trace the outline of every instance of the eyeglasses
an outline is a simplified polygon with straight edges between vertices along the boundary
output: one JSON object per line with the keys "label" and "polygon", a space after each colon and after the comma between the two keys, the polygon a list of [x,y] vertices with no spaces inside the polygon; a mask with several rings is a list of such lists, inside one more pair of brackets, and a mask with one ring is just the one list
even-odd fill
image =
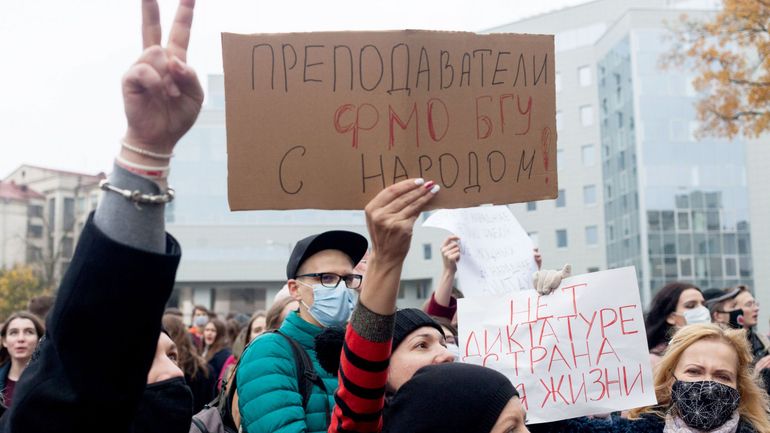
{"label": "eyeglasses", "polygon": [[344,280],[347,288],[352,289],[358,289],[361,284],[363,276],[358,274],[351,274],[343,276],[333,273],[311,273],[307,274],[299,275],[294,278],[310,277],[317,278],[324,287],[331,288],[337,288],[340,282]]}
{"label": "eyeglasses", "polygon": [[758,301],[754,300],[750,301],[749,301],[744,304],[744,307],[748,308],[759,307],[760,305],[760,303]]}

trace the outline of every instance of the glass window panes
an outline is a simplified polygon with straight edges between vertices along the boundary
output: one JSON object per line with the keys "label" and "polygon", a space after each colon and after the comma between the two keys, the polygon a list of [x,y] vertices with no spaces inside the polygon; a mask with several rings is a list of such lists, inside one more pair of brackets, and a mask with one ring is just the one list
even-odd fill
{"label": "glass window panes", "polygon": [[[589,126],[593,125],[593,107],[590,105],[585,105],[580,107],[579,111],[580,115],[580,121],[582,126]],[[558,130],[558,125],[557,128]]]}
{"label": "glass window panes", "polygon": [[661,235],[657,234],[650,234],[648,237],[649,255],[662,255],[663,253],[662,243],[662,239]]}
{"label": "glass window panes", "polygon": [[663,211],[661,214],[661,223],[663,231],[674,231],[674,211]]}
{"label": "glass window panes", "polygon": [[663,253],[666,255],[676,255],[676,236],[672,234],[667,234],[663,236]]}
{"label": "glass window panes", "polygon": [[557,248],[565,248],[568,246],[567,231],[566,229],[558,229],[560,230],[556,230],[556,244]]}
{"label": "glass window panes", "polygon": [[724,270],[725,276],[731,277],[737,276],[737,262],[736,258],[732,257],[725,257]]}
{"label": "glass window panes", "polygon": [[578,74],[579,82],[580,86],[584,87],[592,85],[592,79],[590,66],[582,66],[578,68]]}
{"label": "glass window panes", "polygon": [[583,145],[581,149],[582,160],[583,166],[587,167],[595,165],[595,148],[593,144],[589,144],[587,145]]}
{"label": "glass window panes", "polygon": [[678,234],[678,246],[677,250],[678,250],[680,254],[692,254],[692,236],[688,234]]}
{"label": "glass window panes", "polygon": [[661,229],[660,212],[656,211],[647,211],[648,219],[648,227],[650,231],[660,231]]}
{"label": "glass window panes", "polygon": [[677,258],[673,257],[666,257],[664,260],[665,277],[668,279],[678,279],[678,271]]}
{"label": "glass window panes", "polygon": [[708,249],[710,255],[721,255],[722,251],[721,246],[721,239],[720,235],[716,234],[709,234],[708,237]]}
{"label": "glass window panes", "polygon": [[593,226],[588,226],[585,228],[586,244],[591,246],[598,245],[598,229],[595,225]]}
{"label": "glass window panes", "polygon": [[425,260],[430,260],[432,257],[432,248],[431,244],[427,243],[428,244],[423,244],[423,255]]}
{"label": "glass window panes", "polygon": [[713,257],[709,259],[710,265],[710,278],[721,278],[723,274],[722,273],[722,257]]}
{"label": "glass window panes", "polygon": [[684,194],[680,195],[676,195],[676,204],[677,208],[689,208],[690,203],[689,196]]}
{"label": "glass window panes", "polygon": [[556,207],[562,208],[561,207],[566,207],[566,193],[564,189],[560,189],[558,192],[558,196],[556,200]]}
{"label": "glass window panes", "polygon": [[683,277],[691,277],[692,275],[692,259],[690,258],[681,258],[679,259],[680,265],[680,272]]}
{"label": "glass window panes", "polygon": [[704,255],[708,254],[708,250],[707,245],[706,236],[702,234],[694,234],[693,237],[693,244],[695,253],[698,254]]}
{"label": "glass window panes", "polygon": [[583,189],[583,197],[585,205],[591,205],[596,204],[597,199],[596,196],[596,185],[586,185]]}
{"label": "glass window panes", "polygon": [[728,234],[726,233],[722,235],[723,252],[726,254],[736,254],[738,251],[737,247],[736,234]]}
{"label": "glass window panes", "polygon": [[720,224],[719,211],[715,210],[710,210],[706,212],[706,217],[707,229],[710,231],[720,231]]}
{"label": "glass window panes", "polygon": [[698,232],[702,232],[706,231],[706,216],[704,212],[700,211],[692,211],[692,223],[693,231]]}
{"label": "glass window panes", "polygon": [[690,228],[689,217],[689,213],[687,212],[677,212],[677,216],[678,228],[681,231],[688,231]]}
{"label": "glass window panes", "polygon": [[752,272],[751,263],[750,257],[746,256],[741,256],[739,259],[739,271],[740,277],[750,277]]}
{"label": "glass window panes", "polygon": [[706,257],[695,257],[695,274],[696,278],[706,278],[708,277],[706,261]]}
{"label": "glass window panes", "polygon": [[747,234],[742,233],[738,234],[738,250],[739,254],[750,254],[750,248],[749,235]]}
{"label": "glass window panes", "polygon": [[528,212],[529,211],[535,211],[537,208],[537,202],[531,201],[533,202],[527,202],[526,207]]}

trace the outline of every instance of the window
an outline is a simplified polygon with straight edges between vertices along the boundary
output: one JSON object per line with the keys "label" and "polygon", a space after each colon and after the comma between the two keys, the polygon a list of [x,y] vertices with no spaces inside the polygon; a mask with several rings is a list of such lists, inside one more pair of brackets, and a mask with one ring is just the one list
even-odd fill
{"label": "window", "polygon": [[581,149],[582,160],[583,166],[587,167],[594,166],[596,162],[594,144],[589,144],[588,145],[584,145]]}
{"label": "window", "polygon": [[567,231],[566,229],[558,229],[560,230],[556,230],[556,244],[557,248],[566,248],[568,244]]}
{"label": "window", "polygon": [[607,226],[607,238],[608,242],[613,242],[615,239],[614,229],[614,225],[613,223],[609,223]]}
{"label": "window", "polygon": [[431,260],[432,258],[432,248],[431,244],[423,244],[423,252],[424,260]]}
{"label": "window", "polygon": [[31,238],[38,239],[43,237],[43,227],[39,225],[29,225],[28,227],[28,231],[27,235]]}
{"label": "window", "polygon": [[595,205],[597,201],[596,192],[596,185],[586,185],[583,189],[583,193],[584,205]]}
{"label": "window", "polygon": [[[593,125],[593,107],[589,105],[584,105],[586,106],[581,106],[579,110],[580,114],[580,120],[582,126],[589,126]],[[558,131],[558,125],[557,128]]]}
{"label": "window", "polygon": [[588,273],[598,272],[601,269],[598,267],[588,267],[587,270]]}
{"label": "window", "polygon": [[42,218],[43,216],[43,207],[40,205],[30,205],[28,208],[28,217],[33,217]]}
{"label": "window", "polygon": [[563,118],[563,114],[561,111],[557,111],[556,114],[556,127],[557,131],[559,131],[563,130],[563,124],[564,120]]}
{"label": "window", "polygon": [[556,200],[556,207],[561,208],[566,206],[566,193],[564,189],[560,189],[558,192],[558,196]]}
{"label": "window", "polygon": [[591,70],[589,66],[582,66],[578,68],[578,77],[580,86],[583,87],[590,86],[592,83],[592,79]]}
{"label": "window", "polygon": [[679,258],[680,272],[681,276],[686,277],[691,277],[693,274],[692,258]]}
{"label": "window", "polygon": [[75,200],[72,198],[64,198],[63,215],[63,225],[65,231],[69,231],[73,230],[75,221]]}
{"label": "window", "polygon": [[63,239],[62,240],[62,251],[62,256],[66,258],[68,258],[72,257],[74,250],[74,246],[73,239],[68,237],[67,237]]}
{"label": "window", "polygon": [[598,245],[598,230],[597,226],[593,225],[591,226],[587,226],[585,229],[586,245],[593,246]]}
{"label": "window", "polygon": [[555,92],[558,93],[561,91],[562,85],[561,74],[560,72],[556,72],[555,79]]}
{"label": "window", "polygon": [[527,202],[526,208],[527,206],[527,211],[535,211],[537,208],[537,202]]}
{"label": "window", "polygon": [[56,203],[56,199],[51,197],[48,201],[48,221],[49,229],[51,232],[55,231]]}

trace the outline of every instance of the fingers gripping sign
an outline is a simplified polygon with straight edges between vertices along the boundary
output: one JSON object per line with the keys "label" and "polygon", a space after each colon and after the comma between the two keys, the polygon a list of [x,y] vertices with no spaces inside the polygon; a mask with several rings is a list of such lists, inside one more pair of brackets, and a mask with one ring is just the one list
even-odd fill
{"label": "fingers gripping sign", "polygon": [[457,267],[457,263],[460,259],[461,252],[459,243],[460,239],[458,236],[451,235],[443,243],[441,249],[444,267],[452,271],[456,271]]}
{"label": "fingers gripping sign", "polygon": [[379,260],[399,262],[403,260],[408,252],[410,244],[414,222],[427,203],[438,193],[440,187],[432,181],[426,182],[422,179],[408,179],[395,184],[383,190],[369,202],[365,209],[367,224],[372,242],[372,250]]}
{"label": "fingers gripping sign", "polygon": [[[196,73],[186,62],[186,55],[189,42],[193,16],[194,0],[181,0],[169,34],[166,48],[161,46],[162,35],[159,10],[157,0],[142,0],[142,34],[144,51],[123,77],[123,87],[124,105],[128,124],[125,140],[129,145],[158,154],[170,154],[175,144],[190,128],[195,122],[203,101],[203,92]],[[139,154],[128,152],[124,157],[131,159],[138,163],[145,162]]]}

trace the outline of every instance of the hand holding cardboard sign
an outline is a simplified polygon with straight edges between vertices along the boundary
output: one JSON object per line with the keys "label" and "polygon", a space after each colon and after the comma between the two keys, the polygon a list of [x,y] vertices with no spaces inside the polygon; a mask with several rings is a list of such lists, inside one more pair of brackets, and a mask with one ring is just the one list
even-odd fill
{"label": "hand holding cardboard sign", "polygon": [[156,0],[142,0],[142,31],[144,51],[123,77],[122,88],[128,126],[124,140],[128,145],[151,153],[123,149],[121,157],[136,163],[158,166],[163,164],[162,158],[147,156],[152,154],[167,155],[171,153],[175,144],[193,125],[201,108],[204,95],[195,71],[185,63],[193,15],[194,0],[181,0],[165,49],[161,44],[161,31],[158,5]]}
{"label": "hand holding cardboard sign", "polygon": [[414,223],[422,210],[438,192],[440,188],[432,181],[426,182],[422,179],[408,179],[384,189],[367,204],[365,211],[372,248],[367,271],[359,301],[373,312],[384,315],[393,314],[400,283],[401,270],[410,245]]}

